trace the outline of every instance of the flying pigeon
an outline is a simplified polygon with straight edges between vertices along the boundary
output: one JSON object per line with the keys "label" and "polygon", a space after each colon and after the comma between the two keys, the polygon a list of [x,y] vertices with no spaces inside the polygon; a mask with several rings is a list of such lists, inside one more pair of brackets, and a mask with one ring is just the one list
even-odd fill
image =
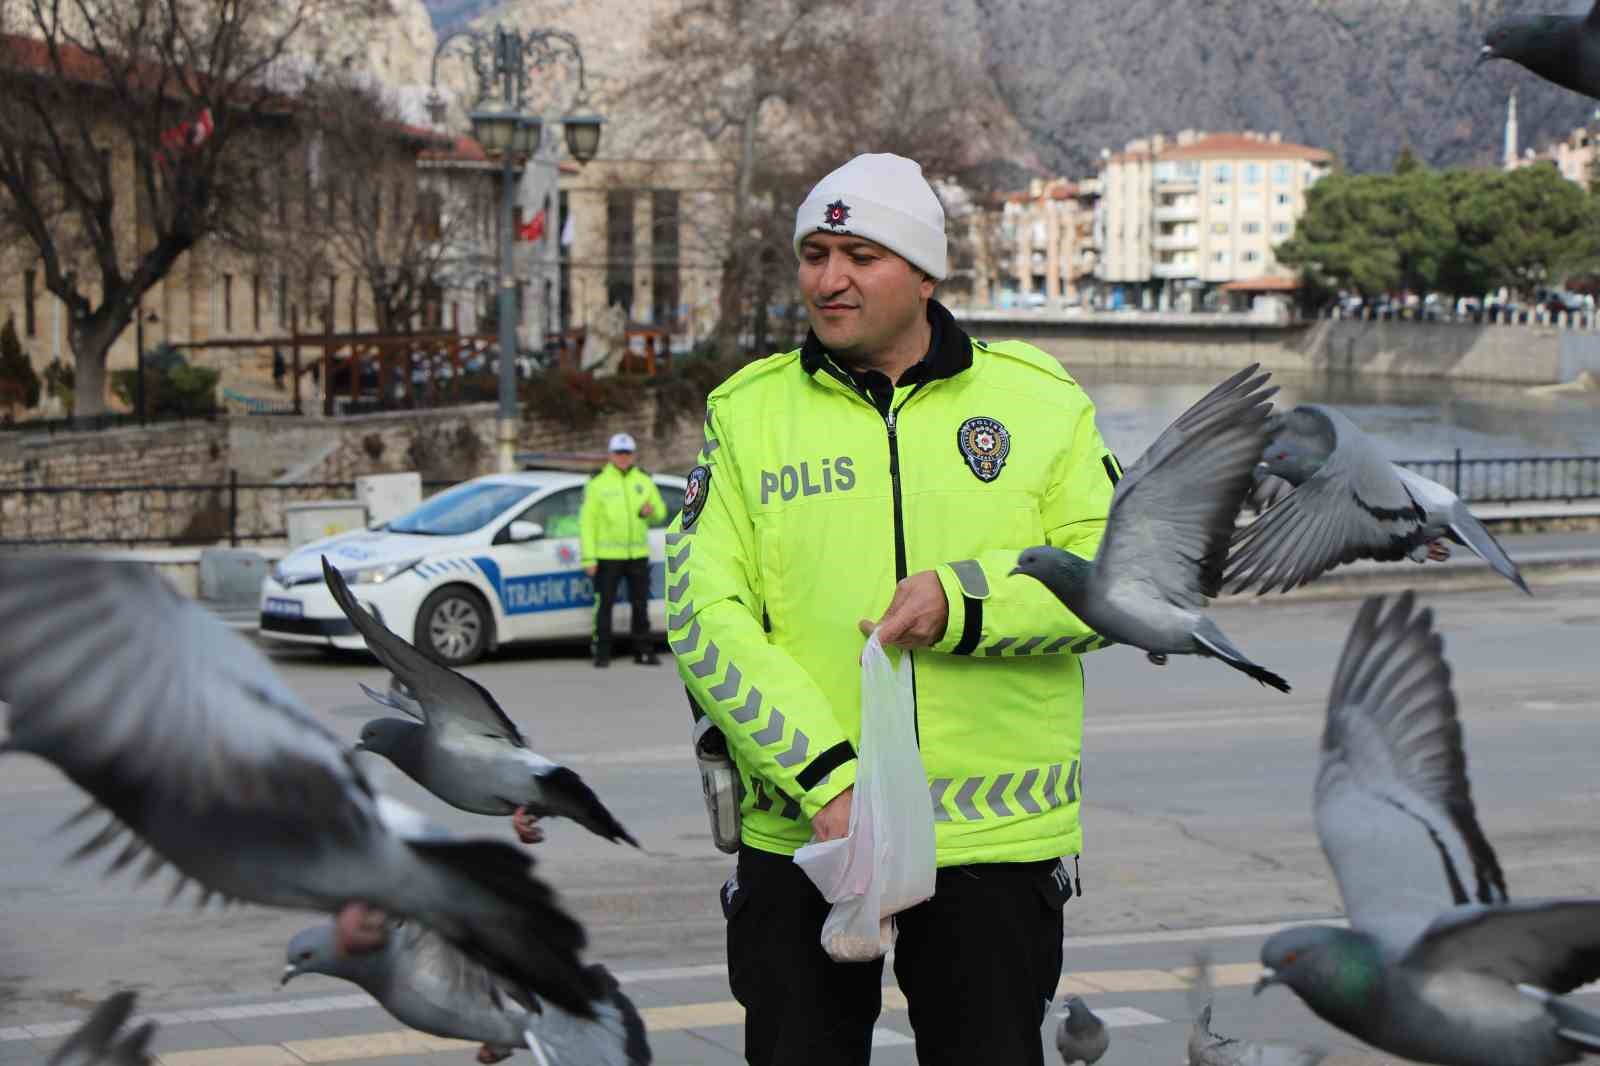
{"label": "flying pigeon", "polygon": [[1187,1066],[1317,1066],[1326,1056],[1326,1052],[1292,1045],[1251,1042],[1222,1036],[1210,1030],[1213,1001],[1209,959],[1203,953],[1196,958],[1196,977],[1190,991],[1191,1007],[1197,1011],[1187,1044]]}
{"label": "flying pigeon", "polygon": [[24,751],[49,761],[95,800],[72,824],[104,808],[110,822],[74,855],[87,855],[128,836],[110,870],[121,870],[148,849],[143,878],[170,864],[180,875],[174,899],[188,879],[200,885],[202,904],[213,895],[277,907],[337,912],[342,923],[352,909],[409,916],[426,923],[506,979],[585,1017],[603,993],[578,960],[585,932],[557,903],[549,887],[531,876],[532,859],[510,844],[455,839],[425,824],[418,813],[375,792],[333,735],[309,713],[257,649],[146,566],[56,555],[0,556],[0,699],[9,704],[9,734],[0,751]]}
{"label": "flying pigeon", "polygon": [[1333,677],[1314,795],[1314,815],[1321,843],[1337,880],[1351,927],[1305,926],[1280,932],[1266,941],[1260,958],[1267,971],[1255,988],[1287,984],[1322,1018],[1379,1049],[1410,1060],[1454,1066],[1539,1066],[1570,1062],[1600,1048],[1600,1015],[1562,995],[1600,976],[1600,899],[1562,899],[1510,903],[1500,864],[1475,818],[1450,673],[1429,610],[1416,611],[1409,591],[1385,615],[1383,598],[1368,599],[1359,613]]}
{"label": "flying pigeon", "polygon": [[131,1015],[136,1001],[136,993],[125,991],[115,994],[100,1004],[83,1024],[57,1049],[49,1060],[48,1066],[149,1066],[153,1059],[146,1049],[155,1029],[153,1022],[146,1022],[125,1035],[121,1031]]}
{"label": "flying pigeon", "polygon": [[1277,387],[1262,389],[1269,375],[1252,376],[1258,368],[1254,363],[1215,387],[1168,427],[1118,482],[1098,555],[1091,561],[1047,545],[1023,550],[1012,574],[1025,574],[1042,582],[1080,619],[1105,639],[1139,647],[1159,664],[1171,653],[1212,656],[1266,685],[1288,693],[1287,681],[1250,661],[1200,609],[1218,592],[1235,520],[1251,487],[1253,470],[1269,437],[1270,399]]}
{"label": "flying pigeon", "polygon": [[392,1015],[407,1026],[437,1036],[477,1041],[485,1045],[479,1061],[492,1062],[502,1059],[531,1032],[551,1066],[646,1066],[652,1059],[642,1018],[605,968],[597,965],[587,968],[604,995],[594,1006],[593,1019],[579,1018],[551,1004],[520,999],[489,972],[432,931],[412,922],[392,920],[384,948],[355,956],[338,951],[332,924],[310,927],[291,938],[281,984],[308,972],[348,980],[368,992]]}
{"label": "flying pigeon", "polygon": [[1256,586],[1259,593],[1296,588],[1340,565],[1365,558],[1388,562],[1408,557],[1420,562],[1428,557],[1430,544],[1443,536],[1467,546],[1525,593],[1531,593],[1513,561],[1458,497],[1447,488],[1387,461],[1373,440],[1337,409],[1318,405],[1302,405],[1275,419],[1273,437],[1263,453],[1263,477],[1268,483],[1279,478],[1294,486],[1251,524],[1237,531],[1223,581],[1234,594]]}
{"label": "flying pigeon", "polygon": [[340,572],[323,558],[324,577],[336,601],[378,659],[399,681],[382,703],[407,711],[415,704],[422,722],[385,718],[366,723],[356,750],[382,755],[439,798],[465,811],[489,815],[510,815],[525,807],[534,816],[567,816],[603,838],[640,846],[575,772],[531,751],[520,732],[484,687],[460,673],[433,661],[386,627],[356,601]]}
{"label": "flying pigeon", "polygon": [[1064,1000],[1065,1013],[1056,1031],[1056,1046],[1065,1066],[1082,1063],[1092,1066],[1105,1054],[1110,1042],[1109,1034],[1101,1019],[1092,1013],[1081,997],[1074,995]]}
{"label": "flying pigeon", "polygon": [[1479,63],[1493,59],[1506,59],[1516,62],[1537,75],[1562,87],[1593,98],[1600,98],[1600,3],[1596,3],[1586,15],[1537,14],[1509,16],[1496,21],[1486,33],[1479,55]]}

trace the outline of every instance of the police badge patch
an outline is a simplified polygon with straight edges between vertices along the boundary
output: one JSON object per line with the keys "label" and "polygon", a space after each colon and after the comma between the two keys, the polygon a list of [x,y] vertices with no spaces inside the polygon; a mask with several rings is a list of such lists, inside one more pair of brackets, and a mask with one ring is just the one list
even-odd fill
{"label": "police badge patch", "polygon": [[1010,433],[998,420],[986,417],[973,417],[962,423],[958,430],[957,439],[958,448],[975,476],[985,482],[993,482],[999,475],[1010,450]]}
{"label": "police badge patch", "polygon": [[681,528],[687,530],[694,524],[702,510],[709,493],[711,471],[708,465],[697,465],[687,476],[682,508],[682,517]]}
{"label": "police badge patch", "polygon": [[843,200],[837,200],[825,206],[823,225],[836,231],[843,231],[847,225],[851,210],[849,206]]}

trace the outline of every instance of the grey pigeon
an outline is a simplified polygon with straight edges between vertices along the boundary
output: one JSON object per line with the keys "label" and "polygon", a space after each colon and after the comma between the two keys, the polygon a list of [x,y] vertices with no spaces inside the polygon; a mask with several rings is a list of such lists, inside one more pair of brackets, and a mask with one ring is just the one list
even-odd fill
{"label": "grey pigeon", "polygon": [[1327,1054],[1319,1050],[1292,1045],[1254,1042],[1225,1037],[1211,1031],[1213,999],[1208,958],[1203,954],[1196,957],[1196,978],[1191,987],[1191,1007],[1197,1011],[1187,1044],[1187,1066],[1317,1066]]}
{"label": "grey pigeon", "polygon": [[[9,704],[9,735],[0,750],[27,752],[51,762],[110,814],[108,825],[75,853],[80,858],[128,836],[110,869],[118,871],[148,850],[144,878],[169,864],[181,875],[173,897],[190,878],[203,893],[282,908],[342,912],[353,904],[422,920],[507,979],[572,1011],[587,1014],[601,992],[579,961],[584,931],[531,872],[531,857],[507,843],[457,840],[426,826],[416,812],[374,791],[334,735],[309,713],[257,649],[146,566],[56,555],[0,556],[0,699]],[[94,803],[72,822],[94,813]]]}
{"label": "grey pigeon", "polygon": [[375,702],[406,714],[417,721],[425,721],[425,714],[414,693],[397,677],[391,675],[389,686],[387,692],[380,692],[362,683],[358,683],[363,692]]}
{"label": "grey pigeon", "polygon": [[1443,536],[1467,546],[1525,593],[1531,593],[1517,568],[1498,543],[1451,490],[1386,460],[1373,440],[1337,409],[1318,405],[1302,405],[1275,419],[1273,438],[1263,453],[1262,481],[1286,480],[1295,489],[1277,499],[1255,522],[1236,532],[1224,582],[1234,594],[1255,586],[1260,593],[1303,586],[1334,567],[1360,559],[1391,561],[1409,557],[1422,562],[1430,544]]}
{"label": "grey pigeon", "polygon": [[146,1022],[130,1032],[121,1032],[135,1008],[135,993],[124,991],[115,994],[100,1004],[89,1017],[53,1054],[47,1066],[149,1066],[153,1059],[146,1049],[155,1029],[153,1022]]}
{"label": "grey pigeon", "polygon": [[1600,976],[1600,899],[1563,899],[1510,903],[1499,863],[1475,816],[1448,665],[1429,610],[1416,611],[1408,591],[1385,616],[1383,598],[1368,599],[1355,621],[1332,682],[1313,807],[1319,838],[1339,886],[1351,927],[1305,926],[1280,932],[1267,940],[1260,955],[1267,972],[1256,986],[1288,985],[1323,1019],[1382,1050],[1413,1061],[1454,1066],[1536,1066],[1571,1062],[1600,1047],[1600,1015],[1562,995]]}
{"label": "grey pigeon", "polygon": [[356,750],[383,755],[430,792],[459,809],[487,815],[508,815],[524,807],[535,816],[566,816],[606,839],[640,846],[575,772],[531,751],[522,735],[485,688],[461,673],[437,663],[391,631],[358,604],[340,573],[323,557],[324,577],[335,599],[375,655],[397,678],[387,699],[366,688],[368,696],[407,712],[415,705],[422,723],[386,717],[365,724]]}
{"label": "grey pigeon", "polygon": [[1201,610],[1218,593],[1229,541],[1252,481],[1252,472],[1267,441],[1272,389],[1262,389],[1269,375],[1253,377],[1258,365],[1253,364],[1219,384],[1169,426],[1117,483],[1100,549],[1092,562],[1051,546],[1032,547],[1021,553],[1014,571],[1040,580],[1082,621],[1107,640],[1140,647],[1158,664],[1170,653],[1212,656],[1266,685],[1288,693],[1287,681],[1250,661]]}
{"label": "grey pigeon", "polygon": [[1063,1005],[1066,1011],[1056,1031],[1056,1046],[1066,1066],[1076,1063],[1094,1064],[1106,1053],[1110,1042],[1109,1034],[1101,1019],[1092,1012],[1081,997],[1074,995],[1067,998]]}
{"label": "grey pigeon", "polygon": [[643,1021],[634,1006],[603,966],[588,967],[595,981],[606,993],[594,1006],[593,1019],[579,1018],[549,1003],[521,1002],[488,971],[430,930],[413,922],[393,921],[383,949],[354,956],[338,952],[332,925],[313,926],[295,935],[289,943],[282,984],[304,973],[318,973],[352,982],[373,996],[390,1014],[409,1027],[438,1036],[476,1041],[504,1051],[523,1044],[530,1030],[553,1066],[571,1063],[591,1066],[645,1066],[652,1061]]}
{"label": "grey pigeon", "polygon": [[1562,87],[1593,98],[1600,98],[1600,3],[1596,3],[1586,15],[1537,14],[1505,17],[1494,23],[1486,33],[1478,60],[1505,59],[1514,61],[1542,78]]}

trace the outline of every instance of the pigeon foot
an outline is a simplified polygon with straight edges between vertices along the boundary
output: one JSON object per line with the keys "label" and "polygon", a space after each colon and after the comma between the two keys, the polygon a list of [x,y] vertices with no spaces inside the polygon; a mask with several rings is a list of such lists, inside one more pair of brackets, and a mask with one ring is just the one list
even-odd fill
{"label": "pigeon foot", "polygon": [[1164,653],[1149,652],[1147,656],[1148,661],[1157,666],[1165,666],[1168,661],[1168,655]]}
{"label": "pigeon foot", "polygon": [[500,1062],[512,1055],[514,1049],[497,1047],[489,1044],[484,1044],[479,1050],[476,1057],[476,1061],[486,1065]]}

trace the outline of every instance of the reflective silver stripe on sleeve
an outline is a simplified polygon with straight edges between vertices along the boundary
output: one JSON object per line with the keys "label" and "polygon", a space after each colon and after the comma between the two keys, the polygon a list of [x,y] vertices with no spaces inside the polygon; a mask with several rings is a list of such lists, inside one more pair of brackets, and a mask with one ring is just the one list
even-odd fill
{"label": "reflective silver stripe on sleeve", "polygon": [[719,664],[720,650],[713,640],[708,642],[705,656],[698,662],[689,667],[689,672],[699,678],[703,679],[714,674]]}
{"label": "reflective silver stripe on sleeve", "polygon": [[982,778],[974,777],[966,779],[955,798],[955,804],[964,817],[970,820],[979,820],[982,816],[974,804],[973,801],[982,783]]}
{"label": "reflective silver stripe on sleeve", "polygon": [[998,776],[994,784],[987,793],[985,798],[988,805],[995,814],[1001,817],[1009,817],[1015,814],[1004,802],[1004,794],[1013,779],[1014,775],[1010,773],[1004,773]]}
{"label": "reflective silver stripe on sleeve", "polygon": [[984,651],[984,656],[993,657],[1001,656],[1006,648],[1015,642],[1017,638],[1011,637],[1002,637],[990,644]]}
{"label": "reflective silver stripe on sleeve", "polygon": [[693,619],[695,611],[693,602],[685,603],[679,611],[668,619],[668,631],[681,629]]}
{"label": "reflective silver stripe on sleeve", "polygon": [[956,576],[964,594],[972,599],[983,599],[989,595],[989,588],[986,576],[980,564],[975,560],[965,560],[949,564]]}
{"label": "reflective silver stripe on sleeve", "polygon": [[758,688],[753,685],[743,706],[730,712],[731,717],[740,724],[747,724],[757,717],[762,700],[762,696]]}
{"label": "reflective silver stripe on sleeve", "polygon": [[742,676],[736,664],[730,662],[724,681],[708,689],[708,695],[720,702],[731,700],[737,696],[742,680]]}
{"label": "reflective silver stripe on sleeve", "polygon": [[708,459],[720,446],[720,442],[714,438],[707,440],[702,449],[701,455],[702,459]]}
{"label": "reflective silver stripe on sleeve", "polygon": [[1078,777],[1080,770],[1079,760],[1074,760],[1068,772],[1066,782],[1066,802],[1071,803],[1078,802]]}
{"label": "reflective silver stripe on sleeve", "polygon": [[752,735],[751,739],[758,744],[765,746],[773,744],[782,739],[786,723],[785,718],[779,708],[773,708],[768,725]]}
{"label": "reflective silver stripe on sleeve", "polygon": [[782,767],[791,768],[805,760],[808,752],[808,739],[803,732],[797,729],[793,742],[788,750],[776,757],[775,761]]}
{"label": "reflective silver stripe on sleeve", "polygon": [[669,548],[674,547],[687,539],[691,535],[686,532],[670,532],[665,535],[665,545]]}
{"label": "reflective silver stripe on sleeve", "polygon": [[1017,647],[1014,654],[1018,656],[1028,655],[1032,654],[1037,647],[1044,642],[1046,638],[1042,637],[1033,637]]}
{"label": "reflective silver stripe on sleeve", "polygon": [[683,598],[687,592],[690,582],[690,577],[686,574],[679,583],[668,590],[668,601],[673,603],[682,602]]}
{"label": "reflective silver stripe on sleeve", "polygon": [[700,621],[695,617],[688,632],[679,640],[670,642],[671,650],[678,656],[688,655],[698,647],[702,631]]}
{"label": "reflective silver stripe on sleeve", "polygon": [[1016,802],[1029,814],[1042,814],[1042,809],[1033,797],[1032,790],[1038,778],[1039,771],[1036,767],[1025,771],[1015,795]]}
{"label": "reflective silver stripe on sleeve", "polygon": [[1043,648],[1041,654],[1051,654],[1058,653],[1063,648],[1071,642],[1073,638],[1067,637],[1062,637],[1053,641]]}
{"label": "reflective silver stripe on sleeve", "polygon": [[942,778],[930,781],[930,793],[935,821],[951,821],[951,816],[943,801],[944,796],[953,782],[950,778]]}
{"label": "reflective silver stripe on sleeve", "polygon": [[692,543],[684,545],[676,555],[669,555],[667,559],[667,566],[668,572],[675,575],[687,563],[692,551]]}
{"label": "reflective silver stripe on sleeve", "polygon": [[1061,806],[1061,800],[1058,789],[1061,772],[1063,768],[1061,764],[1053,764],[1048,768],[1044,789],[1044,796],[1046,805],[1051,808]]}

